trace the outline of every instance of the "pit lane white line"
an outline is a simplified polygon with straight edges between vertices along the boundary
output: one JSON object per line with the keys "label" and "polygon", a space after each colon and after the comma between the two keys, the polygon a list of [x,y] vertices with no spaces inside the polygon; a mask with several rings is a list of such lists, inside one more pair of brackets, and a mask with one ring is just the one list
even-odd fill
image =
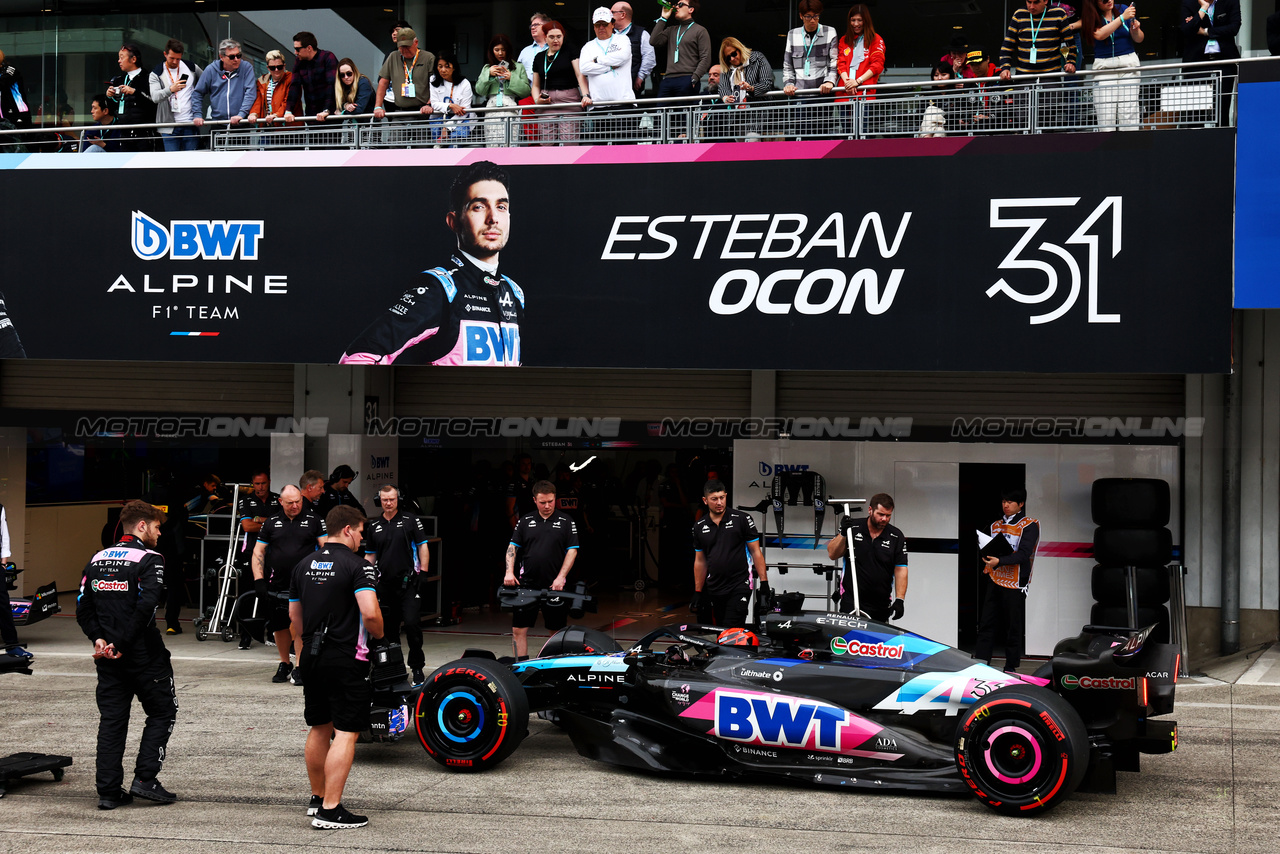
{"label": "pit lane white line", "polygon": [[1280,712],[1280,705],[1235,704],[1227,703],[1201,702],[1175,702],[1175,710],[1183,708],[1221,708]]}

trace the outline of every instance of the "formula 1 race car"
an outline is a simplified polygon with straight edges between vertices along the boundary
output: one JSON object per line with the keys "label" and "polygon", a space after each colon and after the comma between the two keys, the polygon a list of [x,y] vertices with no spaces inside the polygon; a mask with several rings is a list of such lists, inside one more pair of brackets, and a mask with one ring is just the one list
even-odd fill
{"label": "formula 1 race car", "polygon": [[967,788],[998,813],[1037,816],[1078,790],[1115,793],[1116,771],[1138,771],[1140,753],[1169,753],[1177,747],[1176,722],[1153,719],[1173,710],[1179,651],[1172,645],[1149,642],[1151,627],[1138,630],[1087,626],[1079,636],[1059,641],[1051,661],[1035,676],[1002,673],[963,652],[897,627],[838,613],[801,612],[802,594],[788,593],[754,633],[702,625],[659,628],[625,652],[605,633],[573,626],[552,635],[538,658],[504,665],[486,650],[472,650],[430,674],[414,709],[419,740],[435,761],[458,772],[493,768],[513,752],[527,733],[528,712],[541,710],[569,734],[580,754],[608,763],[657,771],[709,776],[763,775],[844,787],[963,792]]}

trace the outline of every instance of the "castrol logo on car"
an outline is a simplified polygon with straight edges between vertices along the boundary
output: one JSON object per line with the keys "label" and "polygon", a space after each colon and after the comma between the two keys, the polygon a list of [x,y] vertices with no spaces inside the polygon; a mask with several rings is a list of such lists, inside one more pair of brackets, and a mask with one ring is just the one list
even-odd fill
{"label": "castrol logo on car", "polygon": [[836,637],[831,640],[830,648],[834,654],[873,658],[900,660],[904,652],[904,647],[895,645],[887,645],[881,642],[871,644],[855,640],[848,640],[843,637]]}
{"label": "castrol logo on car", "polygon": [[1077,689],[1112,690],[1134,689],[1136,684],[1133,677],[1124,678],[1116,677],[1096,677],[1067,675],[1062,677],[1061,682],[1064,688],[1071,690]]}
{"label": "castrol logo on car", "polygon": [[128,582],[123,580],[94,580],[91,585],[94,590],[98,592],[126,592],[130,589]]}

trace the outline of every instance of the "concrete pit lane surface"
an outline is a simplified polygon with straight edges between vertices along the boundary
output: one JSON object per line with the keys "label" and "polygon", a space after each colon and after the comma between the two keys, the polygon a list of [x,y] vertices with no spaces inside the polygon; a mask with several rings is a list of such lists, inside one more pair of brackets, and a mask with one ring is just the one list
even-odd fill
{"label": "concrete pit lane surface", "polygon": [[[173,656],[180,710],[161,781],[181,799],[174,805],[138,803],[109,812],[98,811],[93,781],[97,718],[90,648],[72,618],[61,615],[21,631],[35,657],[35,676],[0,676],[0,722],[5,750],[68,754],[75,760],[59,784],[48,773],[12,782],[0,806],[0,852],[136,852],[145,850],[207,854],[310,851],[577,852],[771,851],[1000,852],[1275,852],[1280,828],[1280,664],[1260,679],[1246,658],[1178,686],[1179,747],[1175,754],[1144,757],[1141,774],[1120,774],[1118,795],[1076,794],[1043,818],[1002,818],[969,796],[947,797],[746,782],[685,780],[617,769],[578,756],[564,733],[534,716],[528,739],[502,766],[483,774],[449,773],[428,758],[412,733],[397,745],[359,744],[343,804],[371,818],[367,828],[345,831],[314,831],[305,815],[309,792],[304,766],[301,688],[271,682],[277,651],[257,644],[247,652],[217,640],[197,644],[188,624],[183,635],[165,637]],[[426,635],[427,672],[471,646],[485,646],[503,655],[510,647],[499,616]],[[128,780],[144,715],[135,703],[124,769]]]}

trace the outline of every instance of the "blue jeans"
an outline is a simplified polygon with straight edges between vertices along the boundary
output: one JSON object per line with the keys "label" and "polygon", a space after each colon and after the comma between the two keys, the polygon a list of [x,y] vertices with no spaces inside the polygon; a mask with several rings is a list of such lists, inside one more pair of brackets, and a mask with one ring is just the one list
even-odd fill
{"label": "blue jeans", "polygon": [[694,81],[689,74],[664,76],[660,84],[657,97],[661,98],[690,96],[698,94],[698,87],[700,80]]}
{"label": "blue jeans", "polygon": [[191,151],[197,150],[198,136],[195,127],[177,127],[172,129],[172,133],[166,134],[161,134],[165,151],[169,152],[182,150]]}

